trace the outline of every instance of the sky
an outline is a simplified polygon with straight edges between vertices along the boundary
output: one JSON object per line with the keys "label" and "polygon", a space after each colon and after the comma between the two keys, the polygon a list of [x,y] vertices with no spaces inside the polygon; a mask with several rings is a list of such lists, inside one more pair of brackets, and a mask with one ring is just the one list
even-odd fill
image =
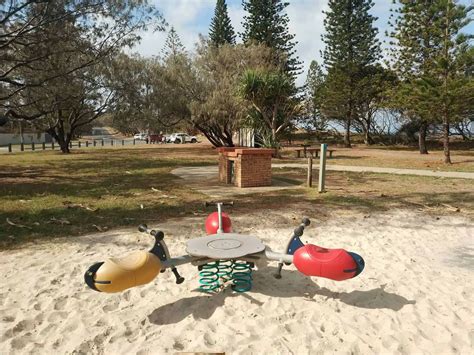
{"label": "sky", "polygon": [[[298,79],[299,84],[304,83],[307,70],[311,61],[316,60],[320,63],[320,51],[324,49],[324,44],[320,38],[324,30],[323,22],[324,16],[323,11],[328,9],[326,0],[286,0],[291,4],[285,9],[290,19],[289,32],[295,35],[297,55],[304,64],[304,72]],[[195,44],[198,40],[199,34],[207,35],[210,23],[213,16],[216,0],[150,0],[161,12],[169,26],[174,26],[183,44],[188,51],[193,51]],[[159,55],[164,45],[167,34],[166,32],[150,32],[141,33],[142,41],[132,50],[144,56]],[[385,33],[389,28],[388,22],[392,0],[374,0],[375,4],[370,13],[378,18],[375,25],[379,30],[379,38],[384,49]],[[227,0],[228,10],[236,34],[243,31],[242,22],[245,13],[243,9],[241,0]],[[466,28],[464,32],[474,33],[474,21]],[[460,4],[473,5],[474,0],[459,0]]]}

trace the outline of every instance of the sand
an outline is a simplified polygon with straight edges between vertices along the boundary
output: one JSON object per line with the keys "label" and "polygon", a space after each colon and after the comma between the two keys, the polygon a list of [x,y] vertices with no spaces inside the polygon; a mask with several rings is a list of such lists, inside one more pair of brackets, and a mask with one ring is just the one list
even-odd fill
{"label": "sand", "polygon": [[[131,230],[106,233],[26,246],[17,250],[0,252],[0,354],[51,354],[55,353],[120,354],[158,354],[188,352],[225,352],[229,354],[307,354],[332,353],[379,354],[383,353],[472,354],[474,343],[474,272],[474,228],[472,220],[458,216],[432,216],[410,211],[395,211],[388,213],[367,216],[351,213],[339,213],[320,223],[312,215],[313,225],[308,228],[302,240],[328,247],[341,247],[360,253],[366,260],[366,270],[357,278],[342,282],[307,277],[297,272],[293,266],[285,267],[282,280],[277,280],[272,276],[277,264],[261,265],[254,273],[254,285],[252,291],[245,294],[234,294],[230,288],[212,296],[197,292],[198,277],[196,268],[187,264],[178,268],[187,281],[177,286],[170,271],[162,274],[151,283],[119,294],[103,294],[88,289],[83,282],[83,274],[89,265],[110,256],[121,256],[129,251],[147,247],[151,241],[139,233]],[[273,213],[233,216],[234,231],[256,235],[275,250],[281,250],[300,217],[295,213]],[[172,255],[183,255],[186,238],[201,236],[203,216],[193,216],[161,223]]]}

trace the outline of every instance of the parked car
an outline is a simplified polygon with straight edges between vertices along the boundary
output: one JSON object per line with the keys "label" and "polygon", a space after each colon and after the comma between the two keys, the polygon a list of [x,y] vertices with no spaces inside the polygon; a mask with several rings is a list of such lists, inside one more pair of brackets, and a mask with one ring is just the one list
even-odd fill
{"label": "parked car", "polygon": [[148,136],[146,133],[138,133],[134,135],[134,139],[139,140],[146,140]]}
{"label": "parked car", "polygon": [[185,133],[173,133],[169,138],[169,142],[178,144],[181,143],[189,143],[187,142],[193,143],[197,143],[197,139],[195,136],[191,136]]}

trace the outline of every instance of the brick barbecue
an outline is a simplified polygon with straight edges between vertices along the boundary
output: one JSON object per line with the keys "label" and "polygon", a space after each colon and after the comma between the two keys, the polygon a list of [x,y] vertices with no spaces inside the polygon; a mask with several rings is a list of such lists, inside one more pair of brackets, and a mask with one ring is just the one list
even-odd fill
{"label": "brick barbecue", "polygon": [[271,160],[274,149],[250,148],[245,148],[239,147],[235,148],[227,147],[222,147],[217,149],[219,153],[219,181],[229,184],[233,184],[238,187],[249,187],[270,186],[272,181],[271,168]]}

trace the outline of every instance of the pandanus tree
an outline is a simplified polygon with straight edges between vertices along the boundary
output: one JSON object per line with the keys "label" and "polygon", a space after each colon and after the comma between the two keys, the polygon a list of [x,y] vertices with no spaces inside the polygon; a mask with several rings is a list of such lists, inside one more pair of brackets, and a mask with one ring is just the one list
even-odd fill
{"label": "pandanus tree", "polygon": [[241,82],[240,91],[240,96],[251,104],[251,110],[249,117],[252,126],[260,132],[273,147],[277,146],[279,137],[293,122],[303,108],[300,100],[295,97],[295,87],[292,79],[289,75],[282,71],[276,70],[269,70],[265,71],[257,70],[247,70],[244,74]]}

